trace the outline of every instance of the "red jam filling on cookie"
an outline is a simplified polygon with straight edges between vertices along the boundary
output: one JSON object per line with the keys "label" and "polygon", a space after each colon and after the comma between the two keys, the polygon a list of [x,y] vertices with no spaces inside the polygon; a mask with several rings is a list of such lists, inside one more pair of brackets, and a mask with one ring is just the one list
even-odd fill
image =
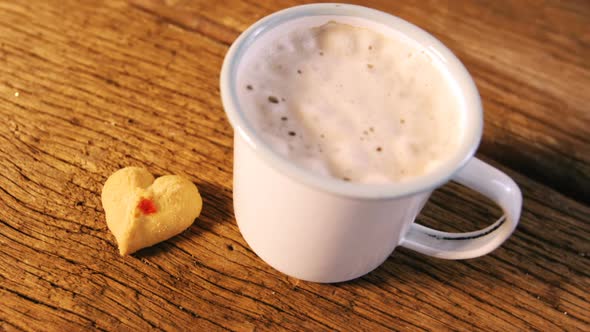
{"label": "red jam filling on cookie", "polygon": [[141,212],[142,214],[147,215],[153,214],[157,212],[157,209],[155,204],[153,200],[146,198],[141,198],[141,199],[138,204],[138,208]]}

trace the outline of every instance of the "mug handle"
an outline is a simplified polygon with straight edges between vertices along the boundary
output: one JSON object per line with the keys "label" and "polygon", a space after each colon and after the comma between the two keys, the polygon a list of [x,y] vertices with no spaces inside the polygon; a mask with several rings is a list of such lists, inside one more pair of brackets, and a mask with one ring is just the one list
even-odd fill
{"label": "mug handle", "polygon": [[465,259],[477,257],[490,253],[504,242],[512,233],[517,226],[521,211],[522,203],[522,195],[520,189],[512,179],[502,172],[477,158],[472,158],[463,169],[454,176],[453,180],[488,197],[502,208],[504,215],[492,225],[478,231],[462,233],[452,233],[439,231],[417,224],[412,224],[409,231],[399,245],[427,255],[445,259]]}

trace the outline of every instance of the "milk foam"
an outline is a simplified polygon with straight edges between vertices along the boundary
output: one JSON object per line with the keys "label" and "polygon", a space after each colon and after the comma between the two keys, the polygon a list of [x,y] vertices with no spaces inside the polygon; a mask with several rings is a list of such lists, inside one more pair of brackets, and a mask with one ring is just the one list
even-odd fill
{"label": "milk foam", "polygon": [[240,64],[237,83],[239,102],[250,123],[274,150],[301,166],[317,173],[350,181],[366,183],[384,183],[399,182],[428,173],[457,149],[461,138],[463,119],[460,107],[449,83],[431,55],[418,45],[401,37],[386,36],[372,29],[342,23],[338,17],[312,27],[304,25],[275,29],[251,46]]}

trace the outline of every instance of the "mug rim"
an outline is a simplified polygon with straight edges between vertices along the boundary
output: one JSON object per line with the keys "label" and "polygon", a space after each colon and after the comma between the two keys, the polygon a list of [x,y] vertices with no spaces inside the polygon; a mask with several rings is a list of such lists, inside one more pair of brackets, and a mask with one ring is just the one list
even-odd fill
{"label": "mug rim", "polygon": [[[296,181],[323,191],[341,196],[362,199],[393,199],[433,190],[447,182],[472,159],[480,143],[483,130],[483,109],[477,88],[471,76],[458,58],[441,42],[429,33],[415,25],[398,17],[378,10],[356,5],[332,3],[302,5],[284,9],[271,14],[259,20],[248,28],[233,42],[224,59],[220,76],[220,91],[224,110],[234,130],[234,135],[239,135],[256,154],[278,171]],[[248,122],[240,107],[236,86],[239,61],[248,48],[262,34],[285,22],[307,16],[332,16],[355,17],[379,23],[400,32],[429,50],[450,74],[453,81],[458,87],[465,111],[465,119],[464,138],[452,156],[434,170],[426,174],[398,182],[383,184],[370,184],[349,182],[333,177],[317,174],[296,164],[272,149]]]}

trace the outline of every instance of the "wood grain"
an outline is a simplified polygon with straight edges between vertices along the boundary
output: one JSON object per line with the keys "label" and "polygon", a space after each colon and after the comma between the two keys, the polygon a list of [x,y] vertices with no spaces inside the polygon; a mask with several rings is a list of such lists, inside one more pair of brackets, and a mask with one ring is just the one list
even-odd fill
{"label": "wood grain", "polygon": [[[259,18],[295,2],[187,1],[9,1],[0,1],[0,307],[0,330],[15,330],[201,330],[205,331],[316,330],[385,330],[590,331],[590,267],[589,146],[589,10],[588,2],[526,1],[465,1],[444,3],[436,1],[366,1],[366,5],[398,15],[426,28],[456,52],[476,79],[486,108],[486,128],[480,157],[507,172],[522,186],[525,200],[521,224],[508,243],[486,257],[464,261],[437,260],[402,249],[394,253],[379,269],[356,281],[331,285],[312,284],[287,277],[264,264],[249,248],[240,235],[232,211],[232,130],[225,118],[219,97],[218,74],[226,49],[239,32]],[[125,165],[141,165],[158,175],[172,173],[185,175],[199,186],[205,203],[201,218],[182,235],[131,256],[121,258],[105,223],[100,198],[101,185],[112,172]],[[464,231],[480,228],[500,214],[492,203],[452,183],[436,192],[418,222],[445,230]]]}

